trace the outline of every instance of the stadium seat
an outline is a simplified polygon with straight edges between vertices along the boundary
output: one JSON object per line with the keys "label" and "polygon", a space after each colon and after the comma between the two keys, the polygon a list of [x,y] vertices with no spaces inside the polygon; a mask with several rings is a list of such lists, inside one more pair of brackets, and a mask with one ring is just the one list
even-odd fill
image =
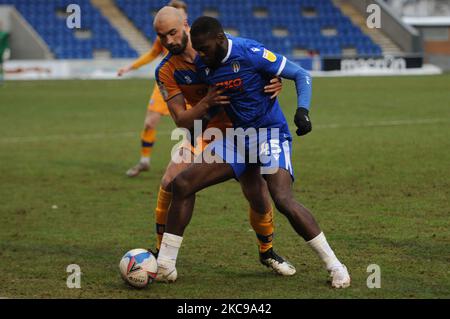
{"label": "stadium seat", "polygon": [[[340,56],[344,48],[354,47],[360,56],[378,56],[382,54],[381,48],[376,44],[356,26],[329,0],[292,0],[280,2],[269,0],[229,0],[225,2],[218,0],[188,0],[190,23],[197,17],[203,15],[206,9],[213,9],[218,12],[218,16],[226,29],[235,29],[240,36],[257,39],[273,50],[292,58],[294,49],[301,48],[307,51],[317,51],[323,56]],[[29,0],[0,0],[0,4],[11,4],[15,6],[43,38],[58,58],[91,58],[95,49],[109,50],[113,58],[135,57],[138,55],[91,3],[90,0],[77,0],[83,12],[82,28],[90,31],[93,37],[86,39],[77,38],[74,31],[65,26],[65,18],[58,16],[57,11],[62,10],[73,1],[67,0],[37,1]],[[162,7],[167,4],[167,0],[115,0],[116,4],[135,26],[152,42],[156,36],[153,28],[153,15]],[[275,27],[287,30],[287,36],[275,36],[272,31]],[[266,10],[267,16],[256,17],[254,13],[256,9]],[[304,16],[303,11],[306,7],[315,12],[316,16]],[[323,28],[336,29],[335,34],[322,35]]]}
{"label": "stadium seat", "polygon": [[[121,38],[119,34],[91,3],[90,0],[77,0],[76,3],[80,6],[82,14],[81,25],[83,29],[91,31],[92,37],[88,39],[78,39],[75,34],[75,30],[67,29],[65,16],[61,17],[57,14],[58,10],[65,12],[66,7],[70,4],[75,2],[68,0],[36,1],[30,0],[0,0],[0,4],[4,4],[13,5],[35,29],[47,44],[56,57],[62,59],[92,59],[94,48],[101,47],[110,50],[112,57],[133,57],[137,56],[137,52],[130,48],[125,40]],[[116,48],[118,43],[120,47],[126,48],[125,51]]]}

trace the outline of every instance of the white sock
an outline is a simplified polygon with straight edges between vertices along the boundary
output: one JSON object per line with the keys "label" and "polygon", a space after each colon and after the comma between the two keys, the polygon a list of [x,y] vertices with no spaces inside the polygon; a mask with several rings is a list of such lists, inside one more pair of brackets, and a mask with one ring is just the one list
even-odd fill
{"label": "white sock", "polygon": [[321,233],[311,240],[306,243],[319,255],[320,259],[324,262],[327,269],[328,270],[338,267],[342,265],[335,255],[333,251],[329,245],[322,231]]}
{"label": "white sock", "polygon": [[157,259],[158,267],[161,266],[162,268],[171,269],[175,268],[176,261],[179,249],[181,245],[183,237],[172,234],[165,232],[163,235],[160,248]]}
{"label": "white sock", "polygon": [[149,165],[150,163],[150,157],[147,157],[141,156],[140,161],[141,164],[145,164]]}

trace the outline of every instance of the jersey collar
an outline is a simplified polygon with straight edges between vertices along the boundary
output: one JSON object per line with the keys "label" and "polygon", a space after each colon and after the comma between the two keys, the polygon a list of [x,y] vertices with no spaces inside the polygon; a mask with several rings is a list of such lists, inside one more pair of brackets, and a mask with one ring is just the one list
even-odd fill
{"label": "jersey collar", "polygon": [[232,46],[232,40],[228,38],[228,49],[227,54],[223,60],[222,59],[221,63],[225,63],[229,58],[231,54]]}

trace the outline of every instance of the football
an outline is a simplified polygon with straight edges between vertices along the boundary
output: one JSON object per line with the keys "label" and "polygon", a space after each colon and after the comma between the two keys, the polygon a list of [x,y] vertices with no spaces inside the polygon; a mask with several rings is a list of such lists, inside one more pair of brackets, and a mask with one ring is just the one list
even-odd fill
{"label": "football", "polygon": [[136,288],[143,288],[152,282],[156,276],[157,272],[157,262],[155,257],[152,253],[145,249],[137,248],[139,249],[133,249],[127,252],[121,259],[119,265],[120,273],[123,279],[130,285]]}

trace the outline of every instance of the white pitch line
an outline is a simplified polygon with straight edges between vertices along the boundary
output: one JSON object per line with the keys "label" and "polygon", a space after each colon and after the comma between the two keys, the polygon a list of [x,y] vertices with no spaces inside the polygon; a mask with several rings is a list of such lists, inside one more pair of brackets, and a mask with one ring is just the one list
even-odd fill
{"label": "white pitch line", "polygon": [[125,138],[134,137],[139,137],[139,132],[138,131],[134,132],[105,133],[87,134],[77,134],[79,135],[71,134],[67,134],[43,136],[21,137],[14,137],[0,138],[0,143],[8,144],[12,143],[24,143],[43,142],[47,141],[70,140],[84,140],[97,139],[114,138],[127,137]]}
{"label": "white pitch line", "polygon": [[[139,131],[133,132],[97,133],[93,134],[67,134],[43,136],[19,137],[8,137],[0,138],[0,144],[32,143],[36,142],[55,141],[80,140],[95,140],[121,138],[139,138]],[[387,121],[369,122],[357,124],[321,124],[313,125],[313,129],[325,129],[348,128],[360,128],[379,127],[400,126],[409,125],[428,124],[447,123],[450,121],[442,118],[438,119],[405,120],[393,120]],[[158,131],[158,135],[170,135],[172,131]]]}
{"label": "white pitch line", "polygon": [[413,125],[418,124],[430,124],[445,123],[450,121],[440,118],[442,119],[432,119],[410,120],[395,120],[385,121],[373,122],[369,122],[358,124],[323,124],[313,125],[313,129],[323,129],[346,128],[359,128],[372,127],[395,126]]}

